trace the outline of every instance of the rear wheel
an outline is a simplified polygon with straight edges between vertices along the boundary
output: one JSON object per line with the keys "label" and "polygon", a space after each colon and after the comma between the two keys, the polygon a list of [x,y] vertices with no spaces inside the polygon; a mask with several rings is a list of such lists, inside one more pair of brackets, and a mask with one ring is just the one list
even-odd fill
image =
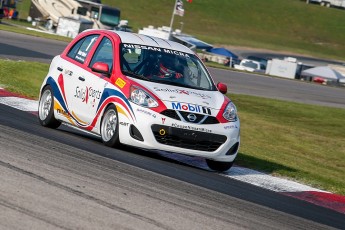
{"label": "rear wheel", "polygon": [[234,162],[221,162],[208,159],[206,159],[206,162],[209,168],[216,171],[221,171],[221,172],[229,170],[232,167],[233,163]]}
{"label": "rear wheel", "polygon": [[101,123],[101,136],[103,143],[107,146],[114,147],[118,145],[119,145],[119,129],[118,131],[119,125],[118,116],[116,108],[114,105],[110,105],[106,110],[103,116]]}
{"label": "rear wheel", "polygon": [[57,120],[54,116],[54,99],[53,92],[51,88],[51,86],[47,85],[42,91],[42,92],[39,103],[38,112],[38,118],[41,125],[46,127],[55,128],[59,127],[61,124],[61,122]]}

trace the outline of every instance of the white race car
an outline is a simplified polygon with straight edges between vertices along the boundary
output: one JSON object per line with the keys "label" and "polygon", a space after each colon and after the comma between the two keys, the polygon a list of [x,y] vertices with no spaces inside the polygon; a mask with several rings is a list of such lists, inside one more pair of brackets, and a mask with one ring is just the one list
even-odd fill
{"label": "white race car", "polygon": [[39,104],[39,120],[42,126],[56,128],[63,122],[71,124],[100,136],[105,145],[114,147],[121,144],[154,150],[160,150],[205,158],[208,165],[212,170],[223,171],[230,169],[238,152],[240,141],[240,124],[236,108],[232,101],[224,95],[227,91],[226,85],[221,83],[215,85],[210,75],[200,59],[195,54],[192,50],[178,43],[153,37],[125,32],[105,30],[88,30],[79,34],[66,48],[63,52],[52,60],[48,73],[41,86]]}

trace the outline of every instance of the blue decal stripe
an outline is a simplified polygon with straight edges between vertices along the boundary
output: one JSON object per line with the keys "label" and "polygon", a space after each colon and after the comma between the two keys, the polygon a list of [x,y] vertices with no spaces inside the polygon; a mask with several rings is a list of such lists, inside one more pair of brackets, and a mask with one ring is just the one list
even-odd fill
{"label": "blue decal stripe", "polygon": [[49,84],[52,88],[54,96],[59,102],[65,111],[69,113],[69,112],[65,103],[63,96],[61,95],[61,91],[60,91],[58,86],[55,80],[51,77],[50,76],[47,80],[47,84]]}
{"label": "blue decal stripe", "polygon": [[134,113],[134,112],[127,98],[119,91],[113,89],[105,88],[102,94],[100,101],[98,105],[97,110],[98,111],[101,105],[107,98],[111,96],[115,96],[121,98],[126,104],[131,111],[133,115]]}

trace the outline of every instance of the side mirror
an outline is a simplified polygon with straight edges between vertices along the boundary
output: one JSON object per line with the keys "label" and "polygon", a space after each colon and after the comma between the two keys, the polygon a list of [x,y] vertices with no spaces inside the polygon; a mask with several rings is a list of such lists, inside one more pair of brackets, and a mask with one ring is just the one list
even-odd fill
{"label": "side mirror", "polygon": [[94,63],[92,67],[91,66],[92,71],[104,74],[106,74],[108,77],[110,73],[109,72],[109,68],[108,64],[101,62],[98,62]]}
{"label": "side mirror", "polygon": [[227,85],[226,85],[223,83],[219,82],[217,85],[218,90],[223,94],[226,94],[227,92]]}

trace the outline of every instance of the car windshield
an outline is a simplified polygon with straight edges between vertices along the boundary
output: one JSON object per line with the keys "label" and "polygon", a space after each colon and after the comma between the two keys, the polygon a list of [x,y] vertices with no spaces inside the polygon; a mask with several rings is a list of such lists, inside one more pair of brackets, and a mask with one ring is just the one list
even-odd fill
{"label": "car windshield", "polygon": [[216,88],[211,78],[200,60],[193,54],[167,49],[163,48],[132,44],[122,44],[120,53],[121,61],[121,69],[122,73],[128,76],[148,81],[190,88],[214,91]]}

